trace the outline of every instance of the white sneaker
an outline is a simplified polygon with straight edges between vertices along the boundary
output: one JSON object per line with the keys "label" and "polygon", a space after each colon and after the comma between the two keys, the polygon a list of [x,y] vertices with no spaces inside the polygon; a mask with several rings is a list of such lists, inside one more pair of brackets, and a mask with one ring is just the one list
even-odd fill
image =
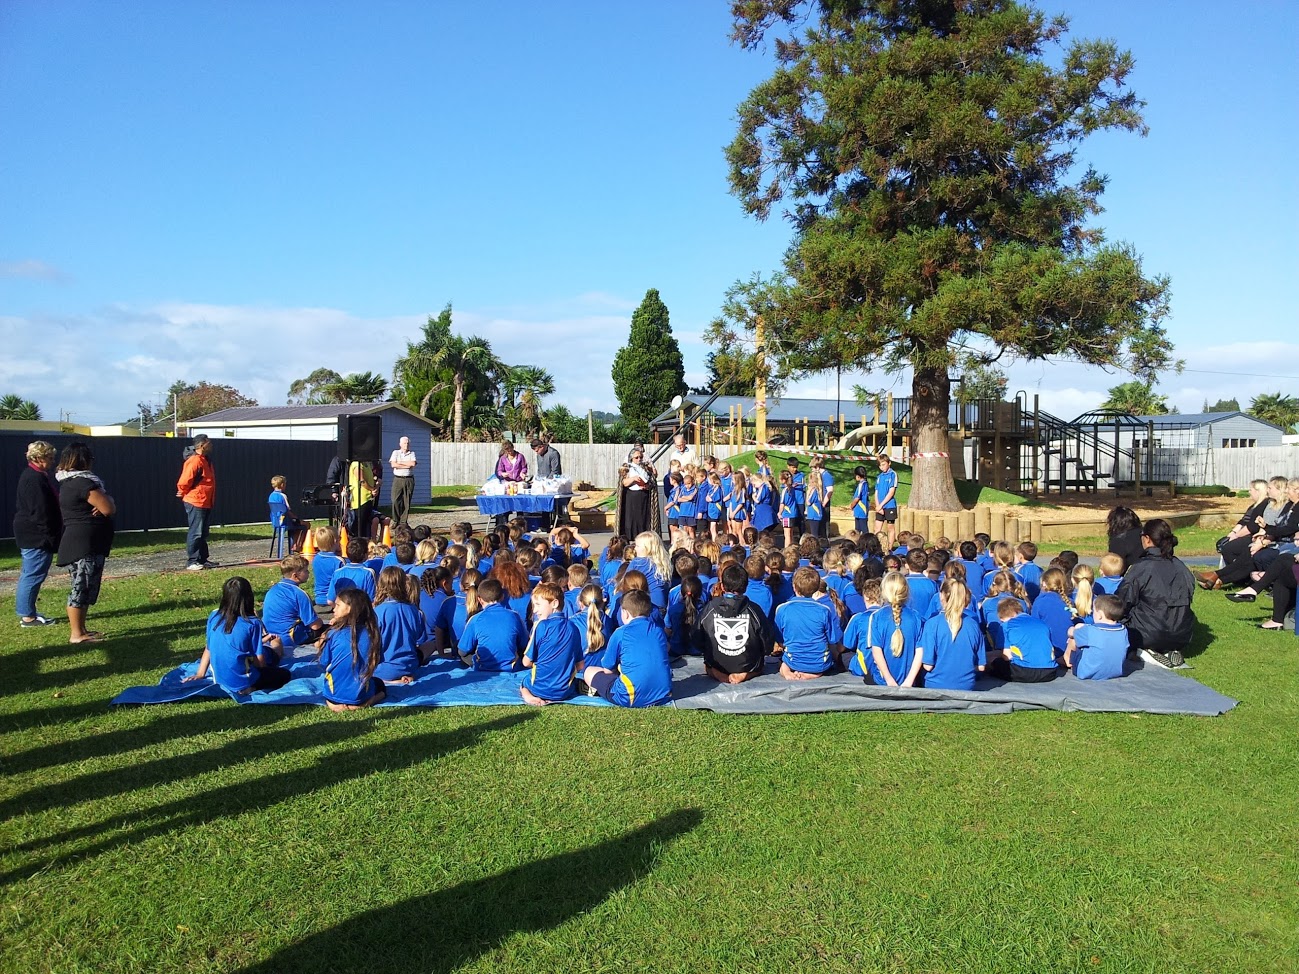
{"label": "white sneaker", "polygon": [[206,566],[200,563],[192,563],[187,566],[186,571],[203,571]]}

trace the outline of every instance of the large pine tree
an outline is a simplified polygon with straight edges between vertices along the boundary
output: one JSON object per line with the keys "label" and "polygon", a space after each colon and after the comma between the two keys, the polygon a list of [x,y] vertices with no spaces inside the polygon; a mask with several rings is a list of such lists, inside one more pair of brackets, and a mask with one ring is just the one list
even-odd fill
{"label": "large pine tree", "polygon": [[684,362],[679,346],[671,331],[668,309],[656,289],[650,288],[632,317],[628,344],[617,352],[611,371],[623,421],[641,437],[648,433],[650,420],[668,408],[673,397],[684,394],[687,390],[684,380]]}
{"label": "large pine tree", "polygon": [[921,509],[959,510],[948,459],[949,370],[967,349],[1024,358],[1062,356],[1126,368],[1147,381],[1170,362],[1171,346],[1160,324],[1166,312],[1167,281],[1144,277],[1138,255],[1128,246],[1109,244],[1086,220],[1098,213],[1107,177],[1076,165],[1076,147],[1089,133],[1109,129],[1144,132],[1140,101],[1125,86],[1134,61],[1111,42],[1079,41],[1058,52],[1068,23],[1009,0],[733,0],[734,38],[747,49],[773,46],[778,68],[740,105],[738,131],[727,151],[732,186],[747,212],[761,220],[783,204],[796,231],[783,268],[788,286],[772,290],[779,305],[766,321],[783,369],[797,375],[837,367],[910,369],[913,376],[910,422],[916,459],[911,503]]}

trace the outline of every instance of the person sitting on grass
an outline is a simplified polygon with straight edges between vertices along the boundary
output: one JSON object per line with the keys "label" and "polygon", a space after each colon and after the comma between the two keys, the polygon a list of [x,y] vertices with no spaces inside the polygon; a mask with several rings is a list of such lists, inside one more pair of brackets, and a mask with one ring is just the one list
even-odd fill
{"label": "person sitting on grass", "polygon": [[949,577],[942,585],[939,595],[942,613],[926,622],[920,638],[920,655],[924,672],[924,686],[930,689],[973,690],[979,673],[986,669],[986,644],[976,618],[967,611],[970,601],[969,591],[964,582]]}
{"label": "person sitting on grass", "polygon": [[309,576],[308,562],[301,554],[290,554],[280,561],[281,579],[270,587],[263,600],[263,619],[266,630],[279,638],[285,648],[316,643],[324,631],[324,624],[317,616],[311,599],[302,589]]}
{"label": "person sitting on grass", "polygon": [[1112,595],[1102,595],[1095,598],[1092,607],[1094,622],[1076,626],[1071,631],[1064,661],[1078,679],[1104,680],[1123,676],[1123,666],[1129,647],[1129,633],[1121,621],[1124,606],[1121,600]]}
{"label": "person sitting on grass", "polygon": [[379,630],[382,649],[382,660],[374,671],[374,675],[385,682],[410,683],[425,660],[419,648],[424,639],[426,624],[422,611],[412,601],[406,574],[399,566],[391,566],[381,571],[377,583],[374,610]]}
{"label": "person sitting on grass", "polygon": [[1006,596],[1001,598],[997,606],[997,615],[1003,632],[1004,648],[998,653],[990,654],[988,669],[995,675],[1012,682],[1048,682],[1058,675],[1058,667],[1047,624],[1031,617],[1024,612],[1021,602],[1016,597]]}
{"label": "person sitting on grass", "polygon": [[650,618],[654,606],[647,591],[633,590],[624,594],[619,612],[622,624],[611,636],[600,664],[587,666],[582,677],[593,693],[619,706],[641,708],[668,702],[671,698],[671,672],[666,635],[663,629]]}
{"label": "person sitting on grass", "polygon": [[326,607],[332,603],[331,586],[334,573],[347,562],[338,553],[338,535],[335,529],[329,526],[322,526],[314,530],[314,538],[317,550],[311,561],[315,606]]}
{"label": "person sitting on grass", "polygon": [[[481,607],[478,596],[478,588],[483,579],[478,570],[469,570],[461,577],[461,589],[443,602],[434,623],[434,636],[435,650],[439,655],[457,656],[459,643],[469,620],[479,612]],[[447,566],[448,573],[453,574],[455,568]]]}
{"label": "person sitting on grass", "polygon": [[352,537],[348,542],[346,551],[347,563],[336,569],[331,579],[328,595],[329,603],[335,603],[339,592],[348,588],[360,588],[372,602],[375,594],[376,583],[375,573],[365,564],[369,545],[366,539],[359,537]]}
{"label": "person sitting on grass", "polygon": [[582,664],[581,641],[577,630],[563,612],[563,594],[558,586],[543,582],[534,588],[532,595],[532,615],[535,621],[532,633],[523,655],[522,666],[530,672],[520,688],[521,698],[530,705],[542,706],[567,699],[574,695],[577,672]]}
{"label": "person sitting on grass", "polygon": [[815,569],[803,566],[794,572],[792,581],[795,597],[777,608],[773,617],[778,641],[777,649],[783,653],[779,673],[788,680],[814,679],[831,670],[840,651],[843,635],[835,606],[828,601],[815,598],[821,587],[821,579]]}
{"label": "person sitting on grass", "polygon": [[281,642],[273,633],[267,633],[254,611],[252,586],[246,578],[235,576],[224,582],[220,605],[208,618],[205,646],[195,674],[184,679],[184,683],[205,679],[210,671],[216,684],[230,694],[245,695],[255,690],[273,690],[284,686],[291,678],[289,671],[278,665]]}
{"label": "person sitting on grass", "polygon": [[[911,606],[909,599],[914,593],[907,578],[897,573],[889,573],[881,582],[882,608],[871,616],[865,639],[868,652],[864,654],[865,667],[864,680],[868,685],[913,687],[923,685],[921,674],[922,659],[918,650],[925,619]],[[850,670],[854,661],[860,665],[862,660],[850,659]]]}
{"label": "person sitting on grass", "polygon": [[1053,566],[1041,574],[1039,584],[1040,588],[1038,597],[1034,600],[1030,612],[1030,616],[1046,623],[1050,631],[1052,644],[1058,655],[1062,656],[1066,648],[1070,630],[1077,622],[1075,608],[1069,593],[1069,582],[1064,571]]}
{"label": "person sitting on grass", "polygon": [[748,573],[737,564],[730,564],[723,570],[721,580],[722,594],[705,605],[690,637],[695,648],[704,655],[705,673],[719,683],[735,685],[763,675],[766,657],[774,647],[774,637],[769,620],[761,607],[746,595],[750,580]]}
{"label": "person sitting on grass", "polygon": [[1022,584],[1017,577],[1007,570],[1001,570],[992,575],[987,588],[987,594],[980,606],[980,615],[990,648],[995,656],[1005,647],[1003,628],[999,613],[1000,605],[1004,598],[1011,597],[1017,600],[1023,613],[1029,612],[1029,604]]}
{"label": "person sitting on grass", "polygon": [[478,594],[481,610],[468,621],[459,642],[459,651],[462,661],[478,672],[511,672],[520,669],[520,659],[528,640],[528,634],[523,622],[502,600],[504,592],[499,580],[489,577],[478,584]]}
{"label": "person sitting on grass", "polygon": [[352,587],[337,591],[332,624],[321,645],[320,662],[324,671],[324,694],[328,708],[336,712],[355,710],[375,705],[386,698],[386,690],[382,681],[372,675],[382,659],[382,644],[377,622],[370,598],[362,588]]}
{"label": "person sitting on grass", "polygon": [[1040,588],[1040,581],[1042,574],[1042,569],[1035,562],[1038,552],[1038,546],[1030,541],[1020,542],[1015,551],[1015,573],[1022,583],[1026,592],[1030,603],[1036,601]]}
{"label": "person sitting on grass", "polygon": [[608,612],[603,588],[598,583],[592,582],[583,587],[578,597],[577,612],[570,621],[578,631],[583,657],[583,669],[589,665],[599,665],[608,642],[616,628],[615,621]]}
{"label": "person sitting on grass", "polygon": [[671,657],[678,658],[692,652],[692,635],[701,611],[706,604],[702,583],[697,576],[686,576],[680,586],[680,597],[675,600],[668,610],[665,625]]}
{"label": "person sitting on grass", "polygon": [[1095,580],[1095,590],[1097,594],[1114,595],[1123,581],[1124,569],[1124,561],[1122,555],[1112,552],[1108,552],[1099,559],[1100,577]]}

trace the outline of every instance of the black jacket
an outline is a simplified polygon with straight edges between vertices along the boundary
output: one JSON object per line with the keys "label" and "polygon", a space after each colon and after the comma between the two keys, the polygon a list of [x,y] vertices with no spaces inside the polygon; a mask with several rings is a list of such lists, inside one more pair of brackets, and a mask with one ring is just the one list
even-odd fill
{"label": "black jacket", "polygon": [[21,473],[16,489],[13,528],[17,547],[21,549],[38,549],[52,552],[57,550],[63,527],[58,495],[46,474],[28,465]]}
{"label": "black jacket", "polygon": [[761,670],[765,657],[774,649],[774,633],[763,612],[743,594],[715,596],[702,610],[691,638],[694,646],[702,652],[707,666],[728,673],[743,673]]}
{"label": "black jacket", "polygon": [[1190,644],[1196,620],[1190,604],[1195,590],[1195,581],[1189,569],[1177,558],[1163,558],[1157,549],[1147,549],[1144,555],[1129,568],[1115,595],[1125,603],[1125,621],[1130,631],[1133,648],[1147,648],[1162,651],[1183,650]]}
{"label": "black jacket", "polygon": [[1273,541],[1283,541],[1292,539],[1299,530],[1299,505],[1287,501],[1282,508],[1275,524],[1266,526],[1263,530],[1266,536]]}
{"label": "black jacket", "polygon": [[1123,557],[1125,571],[1142,558],[1143,546],[1141,541],[1142,529],[1138,527],[1108,537],[1108,550]]}

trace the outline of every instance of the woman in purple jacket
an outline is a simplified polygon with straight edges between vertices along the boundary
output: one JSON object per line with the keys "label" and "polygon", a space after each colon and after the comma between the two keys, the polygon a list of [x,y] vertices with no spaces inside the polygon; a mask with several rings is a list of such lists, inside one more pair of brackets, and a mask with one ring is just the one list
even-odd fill
{"label": "woman in purple jacket", "polygon": [[[497,479],[505,483],[520,483],[527,479],[528,473],[527,461],[525,457],[517,452],[514,443],[509,440],[504,440],[501,444],[500,450],[494,472]],[[508,519],[514,517],[515,511],[497,515],[495,524],[498,530],[504,528]]]}

